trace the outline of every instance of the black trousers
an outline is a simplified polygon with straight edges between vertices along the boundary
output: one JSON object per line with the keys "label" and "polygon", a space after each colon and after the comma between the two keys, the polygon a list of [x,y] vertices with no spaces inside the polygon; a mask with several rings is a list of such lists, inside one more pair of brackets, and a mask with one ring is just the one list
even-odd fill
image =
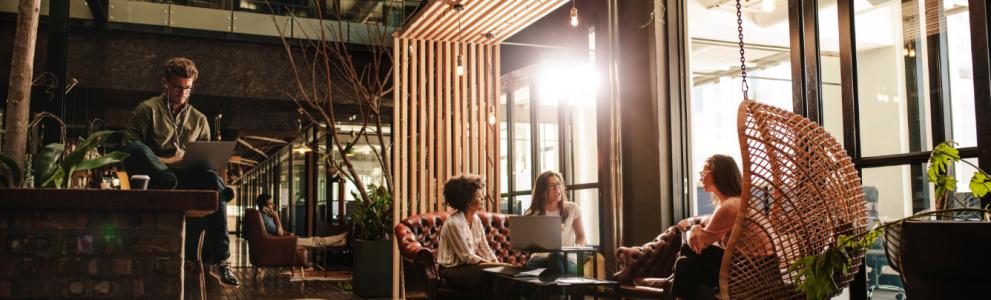
{"label": "black trousers", "polygon": [[719,286],[718,278],[720,269],[720,266],[724,251],[721,247],[711,245],[705,249],[699,254],[694,252],[686,243],[682,245],[678,259],[676,260],[674,274],[675,272],[674,281],[672,285],[672,295],[684,299],[697,299],[700,287],[704,289],[713,290]]}
{"label": "black trousers", "polygon": [[227,227],[226,203],[233,198],[233,194],[226,187],[222,179],[216,172],[207,169],[195,170],[178,170],[170,169],[158,159],[151,149],[144,144],[136,141],[126,146],[125,151],[131,155],[124,160],[125,169],[132,175],[146,175],[150,176],[149,189],[167,189],[210,190],[217,191],[221,197],[216,211],[203,217],[186,219],[185,244],[185,256],[188,261],[196,258],[196,250],[200,232],[205,231],[205,235],[202,256],[204,265],[210,265],[226,260],[230,257],[230,242]]}
{"label": "black trousers", "polygon": [[449,268],[445,267],[441,267],[439,271],[441,277],[450,285],[462,291],[469,292],[474,292],[479,299],[491,299],[490,287],[484,279],[483,269],[502,265],[500,264],[466,264]]}

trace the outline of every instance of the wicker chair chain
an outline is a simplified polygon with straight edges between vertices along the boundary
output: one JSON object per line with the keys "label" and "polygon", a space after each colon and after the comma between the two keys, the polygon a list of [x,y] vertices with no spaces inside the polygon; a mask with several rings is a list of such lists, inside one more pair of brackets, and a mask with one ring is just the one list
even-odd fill
{"label": "wicker chair chain", "polygon": [[741,63],[740,68],[742,81],[741,86],[744,100],[749,100],[748,94],[749,90],[749,87],[747,79],[747,73],[745,59],[744,38],[743,31],[742,8],[741,0],[736,0],[736,14],[737,18],[739,46],[740,62]]}

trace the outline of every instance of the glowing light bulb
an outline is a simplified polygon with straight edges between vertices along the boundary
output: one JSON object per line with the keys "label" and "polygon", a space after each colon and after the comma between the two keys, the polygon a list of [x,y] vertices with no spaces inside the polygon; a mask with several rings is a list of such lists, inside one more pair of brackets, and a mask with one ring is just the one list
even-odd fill
{"label": "glowing light bulb", "polygon": [[459,77],[460,76],[464,75],[464,70],[462,56],[459,54],[457,58],[456,73]]}
{"label": "glowing light bulb", "polygon": [[496,118],[495,113],[490,111],[488,118],[488,123],[491,125],[495,125],[496,121]]}
{"label": "glowing light bulb", "polygon": [[570,12],[570,22],[571,26],[575,27],[579,24],[577,9],[574,7],[573,7]]}
{"label": "glowing light bulb", "polygon": [[761,4],[761,10],[764,12],[769,13],[775,10],[776,9],[776,5],[774,1],[775,0],[763,0]]}

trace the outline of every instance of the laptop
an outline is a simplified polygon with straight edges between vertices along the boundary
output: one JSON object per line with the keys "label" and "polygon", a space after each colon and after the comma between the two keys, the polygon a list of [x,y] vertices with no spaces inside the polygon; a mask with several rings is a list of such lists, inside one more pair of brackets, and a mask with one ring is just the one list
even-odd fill
{"label": "laptop", "polygon": [[182,161],[178,163],[178,168],[183,169],[198,169],[205,168],[216,171],[220,171],[226,169],[228,161],[232,154],[236,143],[233,141],[213,141],[209,142],[199,141],[195,141],[186,143],[186,151]]}
{"label": "laptop", "polygon": [[562,249],[561,228],[561,219],[557,216],[509,216],[509,223],[510,233],[509,240],[513,249],[523,249],[533,251],[558,251]]}

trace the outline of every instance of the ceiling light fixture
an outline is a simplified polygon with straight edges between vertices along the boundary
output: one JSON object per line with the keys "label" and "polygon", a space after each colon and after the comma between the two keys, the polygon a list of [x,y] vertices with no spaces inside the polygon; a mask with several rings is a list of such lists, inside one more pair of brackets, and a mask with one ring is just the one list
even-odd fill
{"label": "ceiling light fixture", "polygon": [[302,123],[305,112],[302,108],[298,108],[297,113],[298,111],[297,125],[298,123],[298,133],[299,143],[297,147],[293,147],[292,151],[301,155],[302,155],[313,150],[307,146],[306,141],[307,138],[305,133],[303,132],[303,128]]}
{"label": "ceiling light fixture", "polygon": [[572,0],[572,7],[570,11],[570,22],[571,26],[576,27],[579,23],[578,17],[578,13],[577,9],[575,5],[575,0]]}
{"label": "ceiling light fixture", "polygon": [[774,0],[763,0],[761,4],[761,10],[766,13],[770,13],[776,9],[776,5]]}
{"label": "ceiling light fixture", "polygon": [[460,12],[464,9],[464,5],[460,3],[452,4],[452,9],[456,11],[457,15],[458,31],[458,43],[459,41],[458,53],[456,63],[456,73],[459,77],[464,75],[464,65],[463,58],[461,53],[460,44],[462,41],[462,34]]}

